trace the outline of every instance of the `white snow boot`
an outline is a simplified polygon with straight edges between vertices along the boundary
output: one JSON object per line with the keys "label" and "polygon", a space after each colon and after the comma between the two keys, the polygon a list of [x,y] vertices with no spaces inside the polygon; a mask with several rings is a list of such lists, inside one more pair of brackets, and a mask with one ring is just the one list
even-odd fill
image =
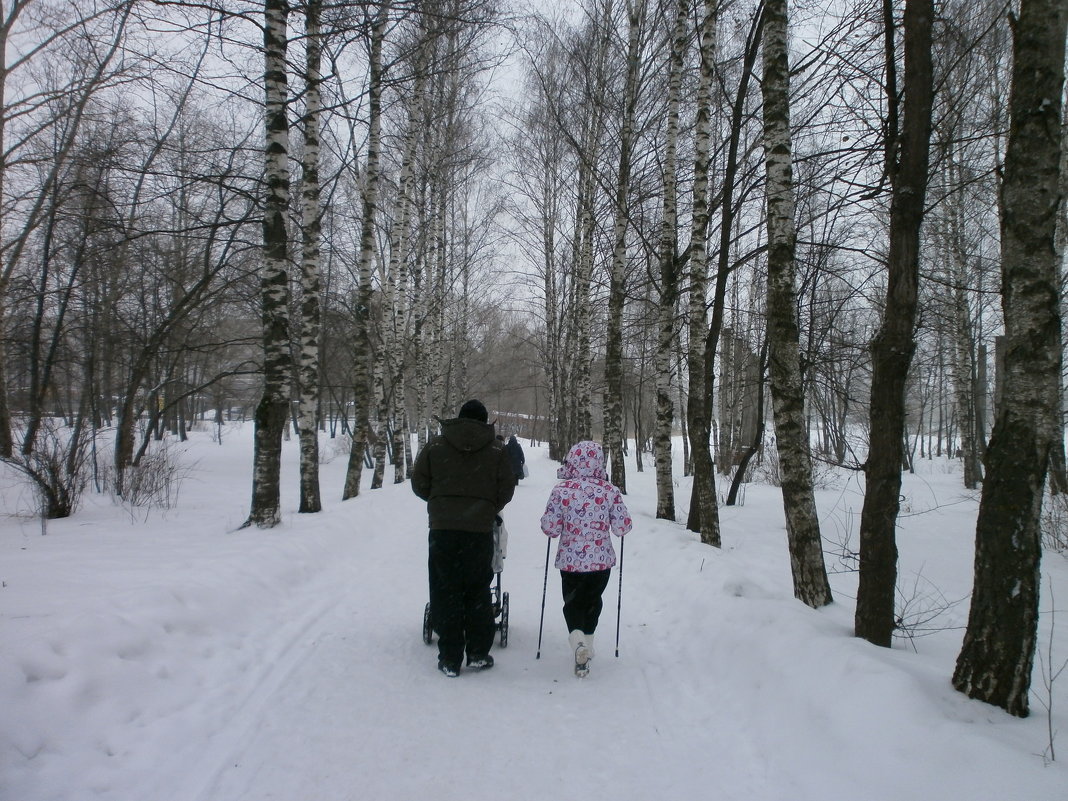
{"label": "white snow boot", "polygon": [[584,678],[589,673],[589,663],[593,656],[593,637],[579,630],[575,630],[569,633],[569,640],[574,656],[574,672],[577,677]]}

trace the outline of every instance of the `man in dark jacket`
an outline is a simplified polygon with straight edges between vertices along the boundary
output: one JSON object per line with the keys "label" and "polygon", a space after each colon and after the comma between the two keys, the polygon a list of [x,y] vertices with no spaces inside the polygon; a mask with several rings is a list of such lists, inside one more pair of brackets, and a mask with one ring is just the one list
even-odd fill
{"label": "man in dark jacket", "polygon": [[431,439],[416,457],[411,484],[416,495],[427,502],[429,521],[429,576],[432,625],[439,635],[438,670],[450,677],[458,676],[465,651],[469,668],[479,670],[491,668],[494,662],[489,653],[495,632],[491,593],[493,544],[492,529],[496,515],[512,498],[515,482],[508,453],[496,439],[483,403],[473,399],[464,404],[457,419],[441,421],[441,434]]}
{"label": "man in dark jacket", "polygon": [[525,455],[522,448],[515,435],[511,435],[505,447],[510,457],[513,471],[517,484],[524,476]]}

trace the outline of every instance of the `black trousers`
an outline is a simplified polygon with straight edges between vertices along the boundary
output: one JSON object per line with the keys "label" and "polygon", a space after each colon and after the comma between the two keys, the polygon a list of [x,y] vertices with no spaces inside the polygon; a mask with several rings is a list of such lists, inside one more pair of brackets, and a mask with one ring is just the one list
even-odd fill
{"label": "black trousers", "polygon": [[429,533],[429,578],[432,627],[439,635],[439,661],[460,666],[465,653],[469,660],[489,654],[495,634],[495,625],[490,586],[493,577],[492,564],[493,546],[492,533],[431,529]]}
{"label": "black trousers", "polygon": [[611,569],[591,572],[577,572],[561,571],[561,583],[563,598],[563,614],[569,631],[580,630],[588,635],[595,632],[603,605],[602,595],[608,585]]}

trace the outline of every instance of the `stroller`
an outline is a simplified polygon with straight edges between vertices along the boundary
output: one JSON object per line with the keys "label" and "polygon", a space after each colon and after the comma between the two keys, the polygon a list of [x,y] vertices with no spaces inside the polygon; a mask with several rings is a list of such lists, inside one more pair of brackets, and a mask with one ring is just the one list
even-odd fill
{"label": "stroller", "polygon": [[[491,586],[491,596],[495,626],[500,634],[500,648],[508,647],[509,593],[501,591],[501,574],[503,570],[503,563],[506,556],[508,534],[502,518],[498,515],[495,520],[493,528],[493,539],[494,551],[492,561],[494,580]],[[434,630],[430,603],[426,602],[423,619],[423,640],[428,646],[433,643]]]}

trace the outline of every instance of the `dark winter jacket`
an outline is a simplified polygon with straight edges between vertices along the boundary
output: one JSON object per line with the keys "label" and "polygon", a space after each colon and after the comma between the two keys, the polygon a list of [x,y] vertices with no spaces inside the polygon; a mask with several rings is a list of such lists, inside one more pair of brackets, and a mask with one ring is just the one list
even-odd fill
{"label": "dark winter jacket", "polygon": [[505,446],[511,460],[512,470],[517,479],[521,479],[524,473],[523,466],[525,462],[525,456],[522,447],[513,434],[510,438]]}
{"label": "dark winter jacket", "polygon": [[496,440],[493,425],[465,418],[442,420],[442,433],[429,441],[416,458],[412,478],[412,489],[417,496],[427,501],[430,528],[480,532],[491,532],[496,514],[511,500],[515,487],[515,480],[508,455],[501,443]]}

